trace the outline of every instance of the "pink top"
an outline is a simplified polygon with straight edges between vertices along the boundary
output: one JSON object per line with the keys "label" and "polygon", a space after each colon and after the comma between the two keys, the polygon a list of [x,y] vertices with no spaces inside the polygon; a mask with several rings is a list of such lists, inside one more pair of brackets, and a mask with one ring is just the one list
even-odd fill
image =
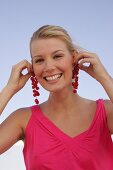
{"label": "pink top", "polygon": [[31,107],[32,113],[31,117],[26,128],[26,138],[25,145],[23,151],[26,168],[26,170],[113,170],[113,145],[110,132],[107,126],[106,119],[106,115],[103,103],[103,100],[99,99],[97,102],[97,108],[92,122],[90,126],[87,130],[76,136],[72,138],[67,135],[63,132],[57,127],[45,116],[37,105]]}

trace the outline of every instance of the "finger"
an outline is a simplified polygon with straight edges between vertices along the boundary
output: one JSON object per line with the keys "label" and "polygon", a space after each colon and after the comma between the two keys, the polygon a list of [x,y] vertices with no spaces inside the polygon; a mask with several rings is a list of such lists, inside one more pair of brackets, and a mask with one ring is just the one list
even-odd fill
{"label": "finger", "polygon": [[88,68],[90,67],[86,66],[83,65],[79,67],[81,71],[82,70],[86,72],[88,72]]}
{"label": "finger", "polygon": [[86,58],[94,58],[95,54],[94,53],[84,52],[80,52],[79,54],[78,52],[77,59],[79,63],[79,60]]}
{"label": "finger", "polygon": [[27,72],[30,73],[31,71],[32,66],[31,63],[30,63],[26,60],[22,60],[22,61],[15,65],[14,68],[16,70],[17,70],[22,73],[23,70],[27,69]]}
{"label": "finger", "polygon": [[90,64],[94,65],[95,63],[95,59],[93,58],[81,58],[83,59],[79,60],[79,67],[83,67],[81,66],[83,65],[87,67],[89,67]]}
{"label": "finger", "polygon": [[29,74],[28,72],[27,74],[22,76],[21,79],[23,79],[26,83],[28,80],[31,76],[30,72]]}
{"label": "finger", "polygon": [[19,81],[19,89],[23,88],[26,83],[31,76],[31,75],[32,74],[28,73],[25,75],[21,76],[21,81]]}
{"label": "finger", "polygon": [[22,69],[27,69],[28,73],[30,73],[32,68],[31,62],[30,64],[27,60],[23,60],[22,65]]}

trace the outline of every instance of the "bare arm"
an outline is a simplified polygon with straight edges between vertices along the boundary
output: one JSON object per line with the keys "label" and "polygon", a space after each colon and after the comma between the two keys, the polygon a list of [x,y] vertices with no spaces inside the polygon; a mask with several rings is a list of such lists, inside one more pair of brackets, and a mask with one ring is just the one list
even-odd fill
{"label": "bare arm", "polygon": [[104,76],[101,82],[101,83],[103,87],[107,93],[109,97],[110,100],[105,100],[104,103],[107,115],[107,121],[108,127],[112,135],[113,133],[113,79],[110,75],[106,75],[105,78]]}
{"label": "bare arm", "polygon": [[4,87],[0,94],[0,113],[1,115],[5,107],[14,94],[13,95],[13,91],[11,91],[7,86],[5,87]]}
{"label": "bare arm", "polygon": [[0,123],[0,154],[1,154],[7,150],[15,143],[19,140],[21,139],[22,135],[23,134],[22,129],[19,122],[22,122],[18,120],[20,119],[19,112],[17,111],[16,113],[16,111],[10,115],[4,122],[3,121],[1,125]]}
{"label": "bare arm", "polygon": [[[15,93],[16,93],[21,89],[22,89],[31,75],[31,65],[28,61],[24,60],[19,63],[13,66],[12,69],[11,75],[7,84],[3,89],[0,94],[0,114],[1,116],[2,112],[11,98],[12,98]],[[22,71],[25,69],[27,69],[28,73],[25,75],[22,74]]]}
{"label": "bare arm", "polygon": [[[11,114],[5,121],[0,124],[0,154],[1,154],[11,147],[12,145],[20,139],[22,139],[24,133],[23,132],[25,122],[26,118],[25,116],[29,109],[19,109]],[[21,88],[22,89],[30,77],[31,75],[31,65],[28,61],[24,60],[19,63],[13,66],[12,70],[11,75],[7,84],[3,89],[0,94],[0,114],[2,114],[2,112],[11,98],[12,98],[14,94],[18,92]],[[25,69],[27,69],[28,73],[25,75],[22,74],[22,71]],[[24,119],[24,123],[23,121]]]}
{"label": "bare arm", "polygon": [[[113,79],[109,74],[101,62],[98,57],[95,53],[91,53],[86,52],[78,54],[78,59],[80,62],[80,69],[86,72],[100,83],[103,87],[109,97],[109,100],[105,100],[104,102],[106,110],[107,116],[107,121],[108,127],[111,133],[113,134]],[[89,63],[89,66],[86,66],[83,64],[88,63]]]}
{"label": "bare arm", "polygon": [[17,142],[17,141],[25,139],[24,138],[24,132],[28,121],[31,114],[31,110],[28,108],[23,108],[19,109],[15,111],[11,114],[9,116],[6,120],[1,123],[3,124],[0,124],[0,154],[1,154],[8,150],[11,146]]}

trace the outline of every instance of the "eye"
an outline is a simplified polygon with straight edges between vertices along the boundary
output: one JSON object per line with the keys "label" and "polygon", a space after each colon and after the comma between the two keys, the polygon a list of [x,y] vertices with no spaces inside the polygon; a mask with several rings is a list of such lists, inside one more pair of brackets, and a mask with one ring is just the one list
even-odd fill
{"label": "eye", "polygon": [[61,56],[63,55],[58,54],[54,56],[54,59],[58,59],[64,56]]}
{"label": "eye", "polygon": [[40,64],[43,63],[44,59],[40,58],[41,59],[37,59],[33,62]]}

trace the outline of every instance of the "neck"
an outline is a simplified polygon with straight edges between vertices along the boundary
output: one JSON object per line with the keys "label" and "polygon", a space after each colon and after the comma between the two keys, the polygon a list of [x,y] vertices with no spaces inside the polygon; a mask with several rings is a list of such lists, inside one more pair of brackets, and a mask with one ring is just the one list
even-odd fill
{"label": "neck", "polygon": [[74,108],[72,107],[76,105],[75,104],[78,100],[79,97],[77,93],[75,93],[77,94],[73,93],[72,89],[67,89],[62,92],[50,93],[50,95],[48,99],[48,104],[49,108],[52,108],[52,110],[59,111],[67,111],[71,108]]}

